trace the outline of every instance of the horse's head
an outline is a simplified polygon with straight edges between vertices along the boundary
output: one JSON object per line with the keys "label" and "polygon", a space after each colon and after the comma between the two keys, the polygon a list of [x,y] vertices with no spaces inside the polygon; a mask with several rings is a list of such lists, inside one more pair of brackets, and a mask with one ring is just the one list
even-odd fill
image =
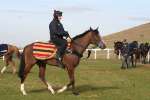
{"label": "horse's head", "polygon": [[90,26],[90,32],[92,33],[91,40],[91,44],[97,45],[99,48],[104,49],[106,48],[106,46],[103,40],[102,39],[100,34],[99,33],[98,28],[94,29],[93,30]]}
{"label": "horse's head", "polygon": [[146,42],[144,45],[144,51],[148,52],[149,50],[149,43]]}
{"label": "horse's head", "polygon": [[114,53],[118,55],[119,55],[119,51],[122,49],[123,45],[124,44],[120,41],[116,41],[118,42],[114,42]]}

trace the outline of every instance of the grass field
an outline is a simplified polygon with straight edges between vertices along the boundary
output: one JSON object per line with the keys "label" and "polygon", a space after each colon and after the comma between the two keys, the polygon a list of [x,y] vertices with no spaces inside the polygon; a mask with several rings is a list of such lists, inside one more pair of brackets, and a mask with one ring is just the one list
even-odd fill
{"label": "grass field", "polygon": [[[9,69],[2,75],[0,75],[0,100],[150,100],[150,65],[140,65],[140,63],[136,69],[132,68],[128,70],[121,70],[120,67],[120,61],[116,60],[112,60],[99,59],[95,60],[89,59],[91,60],[82,60],[79,66],[77,67],[76,72],[76,85],[77,89],[80,93],[80,95],[79,96],[75,96],[70,92],[72,91],[68,90],[60,94],[53,95],[47,90],[45,86],[40,80],[38,77],[38,67],[34,66],[25,83],[25,87],[28,94],[27,96],[23,96],[20,91],[20,81],[17,75],[12,75],[11,70],[11,68],[7,68]],[[47,66],[47,74],[46,76],[48,81],[54,86],[62,86],[68,83],[68,78],[67,73],[63,70],[55,67],[49,66]],[[0,61],[1,66],[3,65],[2,61]]]}

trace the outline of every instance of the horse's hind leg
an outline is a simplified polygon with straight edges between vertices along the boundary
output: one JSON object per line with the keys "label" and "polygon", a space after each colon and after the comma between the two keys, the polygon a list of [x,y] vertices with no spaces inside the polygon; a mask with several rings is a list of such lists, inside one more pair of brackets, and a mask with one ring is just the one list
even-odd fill
{"label": "horse's hind leg", "polygon": [[8,61],[8,57],[6,56],[4,56],[4,59],[5,65],[1,70],[1,74],[3,74],[7,68],[8,64],[9,65]]}
{"label": "horse's hind leg", "polygon": [[12,68],[13,72],[14,75],[16,72],[15,62],[13,61],[12,56],[8,59],[10,60],[8,61]]}
{"label": "horse's hind leg", "polygon": [[125,69],[125,63],[126,65],[125,57],[122,56],[122,60],[121,58],[122,64],[121,69]]}
{"label": "horse's hind leg", "polygon": [[131,58],[132,67],[134,67],[134,55],[132,55]]}
{"label": "horse's hind leg", "polygon": [[24,73],[23,77],[21,77],[21,85],[20,89],[23,94],[23,95],[27,95],[27,94],[24,88],[24,82],[27,76],[31,69],[33,65],[29,64],[25,66]]}
{"label": "horse's hind leg", "polygon": [[39,77],[43,83],[47,86],[48,90],[50,90],[52,94],[55,94],[55,92],[50,84],[46,81],[45,76],[45,74],[46,64],[39,64]]}
{"label": "horse's hind leg", "polygon": [[15,62],[14,61],[10,62],[12,63],[12,66],[13,74],[17,73],[16,72]]}
{"label": "horse's hind leg", "polygon": [[5,66],[2,68],[1,73],[3,74],[6,69],[9,65],[11,65],[13,70],[13,74],[17,73],[16,72],[15,63],[12,59],[12,56],[10,55],[5,55],[4,59],[5,63]]}
{"label": "horse's hind leg", "polygon": [[9,62],[11,65],[13,72],[14,75],[16,72],[15,61],[14,61],[12,56],[13,56],[12,54],[9,58]]}
{"label": "horse's hind leg", "polygon": [[129,67],[132,68],[131,62],[132,64],[133,60],[131,56],[128,56],[127,61],[128,65],[128,69]]}
{"label": "horse's hind leg", "polygon": [[144,64],[146,64],[146,56],[145,54],[143,61]]}

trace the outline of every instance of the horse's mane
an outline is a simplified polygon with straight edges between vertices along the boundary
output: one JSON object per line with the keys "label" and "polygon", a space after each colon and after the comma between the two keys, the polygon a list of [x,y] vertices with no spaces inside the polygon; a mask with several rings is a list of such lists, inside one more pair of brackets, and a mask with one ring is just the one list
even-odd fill
{"label": "horse's mane", "polygon": [[85,31],[85,32],[74,37],[73,36],[73,40],[75,40],[82,37],[87,34],[87,33],[91,31],[92,30],[89,30]]}

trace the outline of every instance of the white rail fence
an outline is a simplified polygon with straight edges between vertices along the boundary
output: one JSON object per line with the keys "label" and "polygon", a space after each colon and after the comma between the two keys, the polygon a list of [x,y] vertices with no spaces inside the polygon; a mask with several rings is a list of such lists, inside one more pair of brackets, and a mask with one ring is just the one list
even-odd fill
{"label": "white rail fence", "polygon": [[[110,59],[111,56],[109,56],[113,53],[110,51],[114,51],[114,49],[108,48],[104,49],[86,49],[87,52],[89,50],[94,51],[94,59],[98,59],[97,58],[98,51],[106,51],[106,55],[105,53],[106,56],[106,59]],[[150,61],[150,52],[149,50],[147,57],[147,61]],[[119,60],[121,57],[120,52],[118,58]],[[24,50],[19,50],[21,52]],[[2,58],[4,61],[4,56]]]}
{"label": "white rail fence", "polygon": [[[100,51],[106,51],[107,55],[106,53],[106,59],[110,59],[111,56],[109,56],[113,53],[110,51],[114,51],[114,49],[108,48],[104,49],[86,49],[86,51],[90,50],[94,52],[94,59],[97,59],[97,54],[101,52],[97,52]],[[147,57],[147,61],[150,61],[150,52],[149,50]],[[119,52],[118,60],[119,59],[121,59],[121,56]]]}
{"label": "white rail fence", "polygon": [[107,48],[105,49],[86,49],[87,52],[89,50],[94,51],[94,59],[97,59],[97,52],[100,51],[106,51],[107,52],[106,57],[106,59],[110,59],[110,53],[111,55],[110,51],[114,51],[114,49]]}

